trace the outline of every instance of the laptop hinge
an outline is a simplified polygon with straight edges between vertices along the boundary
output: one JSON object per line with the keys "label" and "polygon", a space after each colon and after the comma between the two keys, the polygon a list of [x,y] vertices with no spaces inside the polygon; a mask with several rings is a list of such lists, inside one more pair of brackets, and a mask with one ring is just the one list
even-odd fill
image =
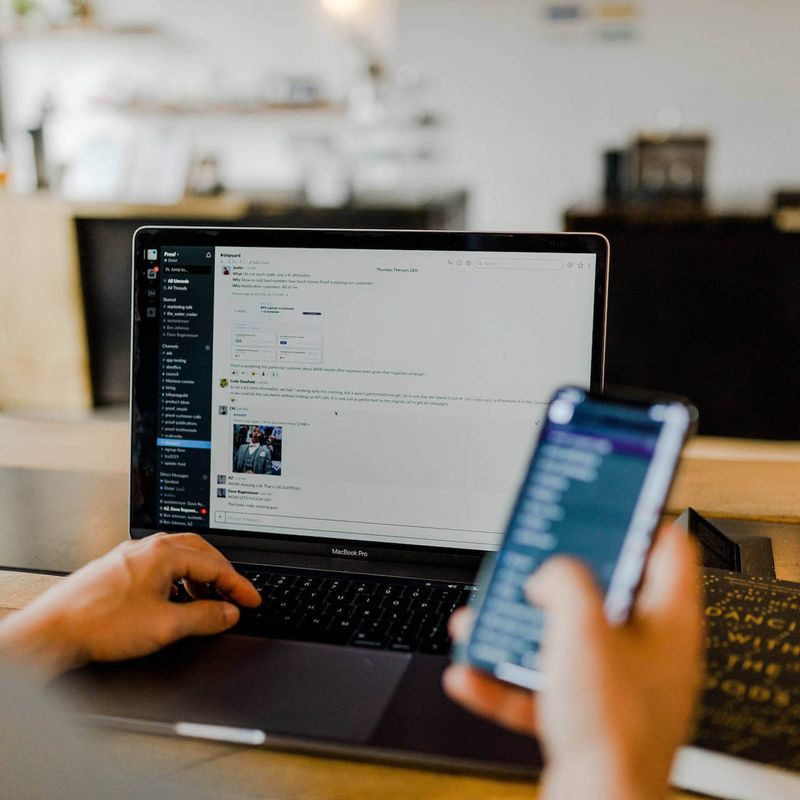
{"label": "laptop hinge", "polygon": [[221,549],[225,556],[235,563],[262,565],[270,565],[283,568],[309,569],[375,577],[382,576],[465,583],[471,583],[475,577],[475,570],[439,565],[410,564],[317,556],[306,554],[274,552],[243,548],[223,547]]}

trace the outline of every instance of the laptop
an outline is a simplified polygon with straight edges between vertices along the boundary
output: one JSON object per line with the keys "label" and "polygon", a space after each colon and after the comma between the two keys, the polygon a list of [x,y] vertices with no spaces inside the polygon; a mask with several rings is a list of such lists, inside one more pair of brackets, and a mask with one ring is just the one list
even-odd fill
{"label": "laptop", "polygon": [[140,661],[89,667],[64,679],[80,710],[108,724],[290,749],[507,773],[533,774],[541,762],[534,742],[471,716],[444,697],[440,684],[450,651],[446,619],[473,594],[476,571],[484,554],[497,548],[551,391],[565,382],[602,388],[609,249],[601,235],[148,227],[137,230],[133,242],[130,536],[193,530],[220,549],[263,595],[262,608],[244,613],[235,631],[215,638],[187,640]]}

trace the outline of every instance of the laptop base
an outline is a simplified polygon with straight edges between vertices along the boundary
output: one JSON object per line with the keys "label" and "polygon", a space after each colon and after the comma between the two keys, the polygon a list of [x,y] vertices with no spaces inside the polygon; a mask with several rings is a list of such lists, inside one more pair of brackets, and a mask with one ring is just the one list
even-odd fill
{"label": "laptop base", "polygon": [[449,660],[440,656],[373,651],[313,643],[273,640],[228,634],[213,638],[186,640],[150,657],[116,664],[97,664],[69,674],[50,684],[78,712],[124,728],[154,730],[215,738],[215,726],[222,740],[261,743],[268,747],[443,768],[530,777],[539,771],[542,762],[534,740],[503,730],[464,711],[443,694],[440,677]]}

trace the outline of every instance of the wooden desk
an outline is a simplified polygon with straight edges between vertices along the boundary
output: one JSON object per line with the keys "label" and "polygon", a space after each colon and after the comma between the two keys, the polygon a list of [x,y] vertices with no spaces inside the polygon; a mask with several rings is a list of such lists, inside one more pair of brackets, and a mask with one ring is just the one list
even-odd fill
{"label": "wooden desk", "polygon": [[[369,800],[471,798],[512,800],[536,796],[530,784],[235,747],[218,744],[104,730],[103,740],[120,759],[140,759],[152,774],[174,774],[224,788],[231,798],[265,797],[286,800],[343,800],[349,798]],[[746,442],[717,439],[699,439],[689,447],[668,507],[677,512],[688,504],[709,515],[800,523],[800,444]],[[127,469],[128,431],[126,422],[58,422],[0,416],[0,467],[59,470],[123,477]],[[0,617],[23,606],[59,579],[50,576],[0,571]],[[775,548],[779,576],[800,581],[800,535],[794,539],[789,530]],[[109,534],[124,539],[124,529]]]}

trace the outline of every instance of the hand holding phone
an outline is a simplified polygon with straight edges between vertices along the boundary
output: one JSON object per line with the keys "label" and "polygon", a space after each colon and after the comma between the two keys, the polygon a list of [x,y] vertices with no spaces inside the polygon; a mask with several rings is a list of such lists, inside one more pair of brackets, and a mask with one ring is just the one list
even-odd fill
{"label": "hand holding phone", "polygon": [[697,411],[683,400],[615,394],[600,396],[572,387],[557,390],[548,408],[547,418],[522,485],[501,548],[482,573],[476,617],[469,640],[457,652],[457,657],[507,682],[530,689],[543,689],[543,677],[539,670],[539,655],[543,622],[542,612],[525,601],[524,582],[548,557],[557,553],[575,556],[588,563],[605,595],[605,612],[611,622],[623,622],[630,611],[684,442],[696,423]]}

